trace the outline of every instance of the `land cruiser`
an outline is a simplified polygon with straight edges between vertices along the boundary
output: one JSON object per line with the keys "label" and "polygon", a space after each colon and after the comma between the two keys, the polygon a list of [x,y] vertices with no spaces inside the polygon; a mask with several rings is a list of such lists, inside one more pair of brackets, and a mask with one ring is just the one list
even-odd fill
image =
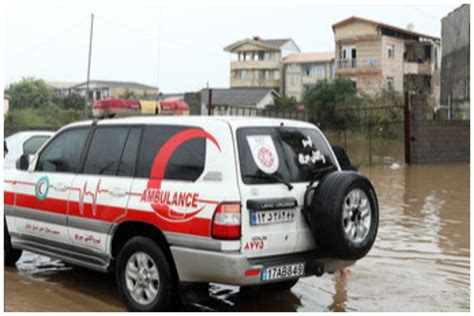
{"label": "land cruiser", "polygon": [[129,311],[166,311],[172,308],[177,297],[179,282],[210,282],[284,290],[290,288],[302,277],[330,273],[350,265],[367,254],[375,241],[378,225],[378,206],[375,192],[367,178],[357,172],[342,170],[337,158],[321,131],[312,124],[292,120],[227,117],[139,117],[74,123],[60,129],[33,157],[21,156],[14,170],[5,170],[5,245],[5,265],[14,265],[24,250],[61,259],[68,263],[115,274],[118,291]]}

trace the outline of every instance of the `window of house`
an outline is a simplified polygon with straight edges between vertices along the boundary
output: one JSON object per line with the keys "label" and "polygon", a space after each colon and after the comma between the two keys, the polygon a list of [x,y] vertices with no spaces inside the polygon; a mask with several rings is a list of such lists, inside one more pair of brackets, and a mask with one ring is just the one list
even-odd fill
{"label": "window of house", "polygon": [[95,131],[92,138],[85,161],[83,173],[85,174],[104,175],[115,175],[118,169],[122,154],[129,130],[129,127],[98,127]]}
{"label": "window of house", "polygon": [[391,91],[395,90],[394,89],[394,78],[392,77],[387,77],[386,80],[387,89]]}
{"label": "window of house", "polygon": [[260,60],[260,61],[264,60],[264,52],[260,51],[258,53],[258,60]]}
{"label": "window of house", "polygon": [[388,46],[387,44],[387,57],[391,59],[395,58],[394,57],[394,52],[395,48],[393,44],[389,44]]}
{"label": "window of house", "polygon": [[248,73],[246,69],[242,69],[240,72],[240,79],[244,80],[248,79],[247,78]]}
{"label": "window of house", "polygon": [[293,63],[291,65],[290,63],[290,68],[293,69],[297,69],[297,64]]}
{"label": "window of house", "polygon": [[274,60],[279,60],[280,58],[280,53],[279,52],[275,52],[274,55]]}
{"label": "window of house", "polygon": [[[202,173],[205,165],[206,145],[206,140],[202,138],[196,138],[185,142],[176,149],[169,159],[166,168],[164,175],[164,179],[169,179],[191,181],[196,181]],[[157,154],[164,144],[170,140],[173,136],[182,131],[188,129],[188,127],[178,126],[146,126],[143,131],[142,139],[142,143],[138,157],[137,172],[137,177],[148,178],[152,177],[151,170]]]}
{"label": "window of house", "polygon": [[270,78],[270,70],[265,70],[264,73],[264,78],[265,80],[269,80]]}
{"label": "window of house", "polygon": [[85,128],[77,128],[68,130],[63,132],[53,139],[41,153],[36,168],[37,171],[52,172],[63,172],[76,173],[78,168],[82,151],[89,133],[89,127]]}
{"label": "window of house", "polygon": [[294,86],[298,85],[298,76],[294,75],[291,75],[290,78],[290,82],[292,86]]}
{"label": "window of house", "polygon": [[274,70],[273,73],[273,79],[275,80],[279,80],[279,72],[278,70]]}
{"label": "window of house", "polygon": [[373,67],[377,67],[378,65],[378,60],[375,58],[369,58],[368,61],[368,67],[373,68]]}
{"label": "window of house", "polygon": [[255,70],[255,72],[254,79],[257,80],[261,80],[262,78],[261,70]]}

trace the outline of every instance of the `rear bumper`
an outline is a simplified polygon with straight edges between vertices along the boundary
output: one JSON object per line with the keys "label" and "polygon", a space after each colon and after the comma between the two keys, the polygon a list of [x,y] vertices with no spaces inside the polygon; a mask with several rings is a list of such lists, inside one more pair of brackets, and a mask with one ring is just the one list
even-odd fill
{"label": "rear bumper", "polygon": [[172,246],[171,250],[180,280],[184,282],[211,282],[238,285],[252,285],[264,283],[260,278],[260,272],[253,275],[246,276],[246,271],[262,269],[266,267],[275,266],[285,264],[305,262],[305,276],[334,272],[340,268],[349,266],[355,263],[355,261],[342,260],[325,256],[321,254],[314,252],[295,253],[268,257],[252,258],[248,258],[237,252],[220,252]]}

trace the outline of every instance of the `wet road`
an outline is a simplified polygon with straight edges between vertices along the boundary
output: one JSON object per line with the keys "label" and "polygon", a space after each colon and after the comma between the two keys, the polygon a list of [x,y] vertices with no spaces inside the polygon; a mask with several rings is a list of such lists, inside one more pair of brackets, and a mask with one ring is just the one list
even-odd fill
{"label": "wet road", "polygon": [[[239,288],[212,284],[209,289],[192,286],[183,289],[184,304],[177,309],[183,311],[469,311],[470,288],[469,201],[469,164],[403,167],[397,169],[382,167],[366,168],[360,171],[367,175],[374,184],[378,195],[381,211],[379,233],[374,247],[368,256],[351,268],[348,276],[330,275],[302,279],[292,290],[270,296],[266,293],[240,293]],[[115,292],[114,279],[110,276],[80,268],[67,266],[62,262],[25,252],[16,269],[8,267],[5,271],[5,311],[125,311]]]}

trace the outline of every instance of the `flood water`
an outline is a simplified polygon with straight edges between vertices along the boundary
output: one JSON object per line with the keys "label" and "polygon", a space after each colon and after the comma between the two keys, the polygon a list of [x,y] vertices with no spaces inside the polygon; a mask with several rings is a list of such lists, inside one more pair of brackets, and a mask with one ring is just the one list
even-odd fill
{"label": "flood water", "polygon": [[[392,169],[384,166],[361,169],[371,179],[377,191],[380,207],[380,223],[378,237],[369,255],[355,264],[345,278],[337,274],[302,279],[292,290],[272,295],[255,292],[240,292],[239,288],[213,284],[208,288],[189,286],[182,289],[183,303],[177,310],[184,311],[469,311],[470,307],[469,165],[465,164],[403,167]],[[61,262],[26,252],[16,268],[5,269],[5,311],[125,311],[116,293],[113,277],[81,268],[70,267]]]}

